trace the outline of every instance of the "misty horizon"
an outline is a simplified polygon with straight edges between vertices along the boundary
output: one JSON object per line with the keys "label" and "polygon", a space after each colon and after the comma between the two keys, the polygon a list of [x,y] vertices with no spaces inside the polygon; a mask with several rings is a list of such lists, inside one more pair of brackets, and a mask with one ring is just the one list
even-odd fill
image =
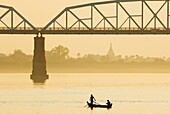
{"label": "misty horizon", "polygon": [[[165,59],[170,58],[170,56],[152,56],[140,55],[142,54],[138,55],[137,53],[135,54],[126,54],[128,55],[120,54],[121,53],[117,54],[115,53],[114,49],[113,50],[115,54],[115,56],[120,56],[124,58],[127,56],[141,56],[146,58],[149,57],[160,58]],[[91,52],[87,53],[83,53],[83,54],[79,51],[77,51],[77,53],[73,54],[69,55],[71,54],[68,55],[71,57],[75,57],[76,59],[78,52],[83,58],[83,56],[91,54],[96,55],[102,56],[107,55],[107,53],[109,49],[109,47],[106,52],[104,53],[106,54],[96,53],[98,52],[94,53]],[[26,52],[24,52],[21,48],[17,48],[15,49],[14,49],[10,52],[7,53],[6,51],[6,53],[2,51],[0,51],[0,56],[8,56],[12,54],[17,50],[20,50],[27,55],[33,55],[33,50],[32,53]],[[51,51],[54,47],[56,47],[55,45],[53,48],[49,49],[45,49],[45,52]],[[69,52],[74,53],[71,51],[68,52],[71,53]],[[113,46],[111,47],[114,48]]]}
{"label": "misty horizon", "polygon": [[[45,51],[46,60],[47,64],[47,68],[49,72],[58,72],[69,73],[74,72],[72,73],[78,72],[82,72],[86,73],[95,72],[95,73],[100,72],[107,72],[105,73],[114,72],[112,73],[118,72],[122,73],[124,72],[129,73],[127,72],[135,73],[139,72],[143,73],[147,72],[154,73],[158,72],[165,73],[170,72],[169,70],[170,62],[170,56],[169,58],[161,57],[163,58],[155,57],[145,57],[137,55],[134,55],[122,57],[121,55],[116,55],[113,50],[111,46],[109,49],[106,55],[99,55],[91,54],[81,55],[81,53],[77,53],[77,57],[73,57],[69,56],[69,50],[68,48],[61,45],[58,45],[51,50],[49,51]],[[0,72],[30,72],[31,70],[33,55],[28,55],[21,51],[23,50],[13,50],[15,51],[11,54],[7,55],[1,53],[0,56],[0,63],[1,70]]]}

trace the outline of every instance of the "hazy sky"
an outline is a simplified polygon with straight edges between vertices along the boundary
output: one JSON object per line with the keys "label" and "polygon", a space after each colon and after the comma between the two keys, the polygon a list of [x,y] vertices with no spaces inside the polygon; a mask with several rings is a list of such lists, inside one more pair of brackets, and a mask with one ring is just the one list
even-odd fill
{"label": "hazy sky", "polygon": [[[70,35],[48,35],[50,36],[45,36],[46,38],[46,50],[50,50],[55,46],[59,45],[63,45],[69,48],[70,50],[70,56],[74,56],[79,52],[83,55],[88,53],[101,54],[106,54],[109,48],[111,42],[116,55],[122,54],[120,55],[137,55],[135,54],[146,56],[159,56],[164,57],[162,56],[170,57],[170,35],[161,35],[163,36],[157,35],[74,35],[76,36]],[[7,5],[12,6],[19,12],[35,26],[44,26],[50,21],[60,12],[67,6],[71,6],[79,4],[92,2],[97,1],[101,1],[99,0],[60,0],[62,1],[54,0],[1,0],[1,4],[3,5]],[[31,54],[33,53],[33,37],[35,37],[35,35],[0,35],[0,53],[4,53],[8,54],[13,52],[14,49],[21,49],[25,52]]]}

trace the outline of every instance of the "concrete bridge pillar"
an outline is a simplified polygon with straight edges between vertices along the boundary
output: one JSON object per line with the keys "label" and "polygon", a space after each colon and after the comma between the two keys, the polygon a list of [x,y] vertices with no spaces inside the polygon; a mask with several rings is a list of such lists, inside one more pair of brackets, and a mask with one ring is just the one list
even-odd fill
{"label": "concrete bridge pillar", "polygon": [[42,37],[37,37],[39,36],[35,37],[34,38],[34,51],[33,62],[33,66],[32,75],[30,77],[33,81],[35,83],[44,83],[48,77],[46,69],[46,65],[45,54],[44,44],[45,38],[41,36]]}

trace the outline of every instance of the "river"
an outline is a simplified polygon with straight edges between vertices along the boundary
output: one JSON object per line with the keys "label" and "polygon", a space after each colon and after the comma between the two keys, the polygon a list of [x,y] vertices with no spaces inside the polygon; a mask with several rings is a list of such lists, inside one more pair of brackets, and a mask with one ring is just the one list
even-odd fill
{"label": "river", "polygon": [[[29,78],[29,74],[14,74],[0,74],[0,114],[170,114],[170,74],[94,74],[50,74],[50,79],[44,84],[34,84]],[[89,98],[92,93],[96,99],[98,103],[105,104],[108,98],[113,104],[112,109],[94,109],[92,110],[86,106],[86,102]]]}

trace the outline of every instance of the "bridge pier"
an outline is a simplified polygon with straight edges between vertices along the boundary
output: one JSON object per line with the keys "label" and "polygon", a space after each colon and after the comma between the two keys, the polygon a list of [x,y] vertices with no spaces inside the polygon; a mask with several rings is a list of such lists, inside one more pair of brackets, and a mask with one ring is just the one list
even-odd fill
{"label": "bridge pier", "polygon": [[34,38],[34,50],[33,61],[33,65],[32,76],[31,74],[30,79],[32,79],[34,83],[44,83],[46,80],[47,79],[49,78],[47,74],[46,67],[45,53],[44,44],[45,38],[41,36],[42,37],[37,37],[39,36],[35,37]]}

